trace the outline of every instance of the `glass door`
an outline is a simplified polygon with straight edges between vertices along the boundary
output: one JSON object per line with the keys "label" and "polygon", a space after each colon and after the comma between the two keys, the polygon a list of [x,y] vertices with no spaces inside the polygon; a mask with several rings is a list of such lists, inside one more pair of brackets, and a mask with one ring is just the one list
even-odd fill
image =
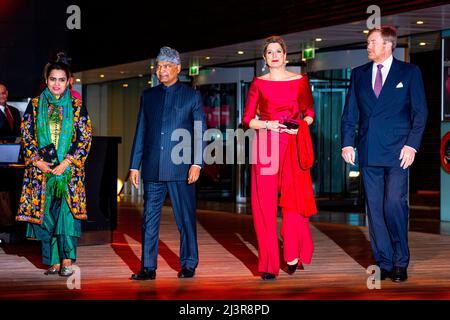
{"label": "glass door", "polygon": [[205,164],[200,180],[199,187],[199,195],[204,198],[214,198],[233,197],[235,190],[235,165],[226,163],[226,143],[228,138],[226,129],[236,129],[235,121],[236,99],[236,83],[229,84],[213,84],[201,85],[196,88],[200,91],[202,95],[204,104],[204,110],[206,118],[207,129],[217,129],[217,134],[212,137],[208,144],[214,143],[217,139],[221,139],[223,143],[222,157],[223,161],[222,163]]}
{"label": "glass door", "polygon": [[341,70],[331,70],[309,73],[315,103],[316,121],[311,130],[315,154],[315,161],[312,176],[316,197],[332,200],[336,200],[343,199],[347,200],[351,199],[359,204],[362,199],[362,189],[359,169],[357,164],[353,166],[345,164],[341,157],[341,118],[345,102],[346,95],[349,85],[350,73],[350,69],[343,69]]}

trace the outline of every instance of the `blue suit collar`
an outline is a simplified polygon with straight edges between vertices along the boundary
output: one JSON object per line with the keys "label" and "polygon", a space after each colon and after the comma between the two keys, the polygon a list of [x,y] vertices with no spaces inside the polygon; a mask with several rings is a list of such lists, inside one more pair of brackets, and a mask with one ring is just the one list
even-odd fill
{"label": "blue suit collar", "polygon": [[161,84],[161,89],[165,92],[173,92],[177,90],[177,89],[181,87],[181,83],[178,79],[174,84],[170,86],[166,86],[163,84]]}

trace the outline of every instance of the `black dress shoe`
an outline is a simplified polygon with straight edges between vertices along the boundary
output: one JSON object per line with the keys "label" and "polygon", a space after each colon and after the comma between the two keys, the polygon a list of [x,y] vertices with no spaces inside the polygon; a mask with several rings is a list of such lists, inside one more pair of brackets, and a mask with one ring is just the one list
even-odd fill
{"label": "black dress shoe", "polygon": [[407,270],[406,268],[396,267],[395,266],[392,276],[392,281],[397,282],[403,282],[407,280],[408,279]]}
{"label": "black dress shoe", "polygon": [[263,281],[264,280],[272,280],[276,278],[276,275],[271,273],[263,273],[261,277]]}
{"label": "black dress shoe", "polygon": [[144,268],[139,271],[140,272],[136,274],[132,274],[131,278],[134,280],[152,280],[156,278],[156,271],[154,270],[149,270]]}
{"label": "black dress shoe", "polygon": [[294,274],[297,269],[298,265],[298,262],[294,265],[287,264],[287,266],[288,274],[290,275]]}
{"label": "black dress shoe", "polygon": [[385,269],[381,268],[380,271],[380,280],[386,280],[388,278],[392,278],[392,271],[389,271]]}
{"label": "black dress shoe", "polygon": [[178,278],[190,278],[194,277],[195,273],[195,269],[193,269],[183,268],[178,274]]}

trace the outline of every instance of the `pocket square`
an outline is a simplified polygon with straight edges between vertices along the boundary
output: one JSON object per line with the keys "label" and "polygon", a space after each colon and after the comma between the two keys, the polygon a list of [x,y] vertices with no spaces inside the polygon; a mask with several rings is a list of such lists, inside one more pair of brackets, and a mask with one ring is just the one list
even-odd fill
{"label": "pocket square", "polygon": [[397,88],[403,88],[403,86],[402,82],[399,82],[396,87]]}

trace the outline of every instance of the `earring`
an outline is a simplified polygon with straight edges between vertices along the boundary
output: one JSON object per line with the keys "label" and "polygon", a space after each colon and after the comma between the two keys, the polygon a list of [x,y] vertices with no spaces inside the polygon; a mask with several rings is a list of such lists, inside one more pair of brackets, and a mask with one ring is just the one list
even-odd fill
{"label": "earring", "polygon": [[264,65],[262,69],[262,72],[265,72],[266,71],[268,66],[266,60],[264,60]]}

